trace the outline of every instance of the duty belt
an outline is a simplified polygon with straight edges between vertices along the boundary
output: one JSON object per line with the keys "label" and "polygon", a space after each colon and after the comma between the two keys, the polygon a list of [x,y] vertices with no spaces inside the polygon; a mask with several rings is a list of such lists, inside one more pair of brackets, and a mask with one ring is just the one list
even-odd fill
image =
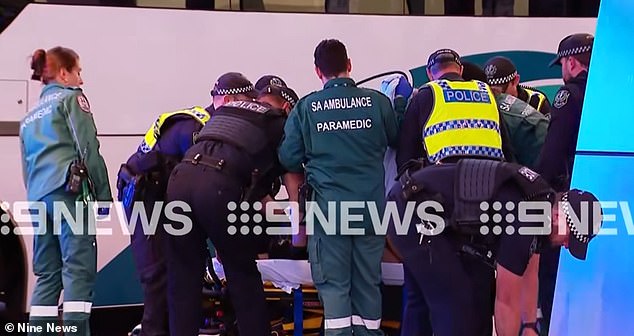
{"label": "duty belt", "polygon": [[187,162],[193,165],[201,165],[221,171],[225,165],[225,159],[217,159],[213,157],[208,156],[197,153],[193,155],[186,155],[182,162]]}

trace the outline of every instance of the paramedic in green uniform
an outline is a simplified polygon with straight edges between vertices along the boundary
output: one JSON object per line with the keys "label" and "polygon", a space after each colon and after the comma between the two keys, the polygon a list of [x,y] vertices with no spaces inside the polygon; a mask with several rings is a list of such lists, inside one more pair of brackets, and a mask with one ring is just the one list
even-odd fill
{"label": "paramedic in green uniform", "polygon": [[[354,335],[384,335],[380,329],[381,315],[381,259],[385,245],[385,236],[375,234],[365,202],[375,203],[381,216],[385,202],[383,157],[388,146],[395,146],[398,139],[398,124],[389,99],[378,91],[357,87],[354,80],[350,78],[351,64],[345,47],[339,40],[322,40],[315,49],[314,60],[316,73],[324,85],[323,90],[312,93],[301,99],[291,112],[285,126],[285,136],[279,148],[280,162],[292,173],[303,173],[305,168],[306,180],[311,189],[310,198],[318,204],[318,208],[309,205],[306,212],[309,258],[313,280],[324,307],[325,336]],[[343,201],[356,201],[347,210]],[[321,220],[319,212],[323,213],[326,220]],[[311,221],[314,228],[311,234]]]}
{"label": "paramedic in green uniform", "polygon": [[[89,220],[89,216],[95,216],[88,202],[96,201],[111,202],[112,198],[108,181],[106,165],[100,154],[95,125],[88,101],[79,87],[83,82],[80,75],[81,70],[78,54],[69,48],[56,47],[47,51],[39,50],[34,53],[32,64],[33,74],[32,79],[40,81],[44,84],[38,104],[20,121],[20,132],[23,172],[28,201],[33,202],[39,201],[46,206],[45,210],[31,206],[35,228],[34,243],[33,269],[37,279],[31,300],[30,315],[30,324],[47,326],[43,323],[57,321],[60,292],[64,289],[63,306],[64,326],[77,326],[77,331],[73,335],[90,335],[89,323],[96,273],[96,261],[97,253],[94,220]],[[69,189],[69,172],[73,161],[78,160],[81,153],[91,183],[80,183],[78,188]],[[108,207],[100,208],[99,214],[105,213]],[[69,212],[65,214],[64,205]],[[89,229],[89,221],[93,223]]]}

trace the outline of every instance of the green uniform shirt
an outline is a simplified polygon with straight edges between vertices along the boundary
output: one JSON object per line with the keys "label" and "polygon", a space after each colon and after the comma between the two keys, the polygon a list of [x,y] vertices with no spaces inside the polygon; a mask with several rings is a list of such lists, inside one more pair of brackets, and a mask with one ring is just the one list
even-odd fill
{"label": "green uniform shirt", "polygon": [[99,143],[96,136],[97,132],[87,99],[80,88],[70,88],[54,83],[45,86],[42,91],[38,105],[29,112],[20,122],[20,134],[24,182],[26,187],[28,200],[37,201],[62,186],[66,184],[69,167],[74,160],[78,159],[78,151],[70,125],[71,119],[82,152],[86,152],[85,163],[90,177],[94,184],[96,201],[112,201],[112,199],[105,162],[99,152]]}
{"label": "green uniform shirt", "polygon": [[513,96],[506,94],[500,94],[495,97],[503,119],[507,126],[513,147],[513,153],[518,163],[534,169],[541,151],[548,129],[549,122],[548,118],[527,103]]}
{"label": "green uniform shirt", "polygon": [[[290,114],[285,126],[285,135],[279,149],[280,162],[291,172],[301,172],[305,170],[307,181],[314,189],[316,199],[320,205],[323,213],[327,215],[327,211],[324,207],[328,201],[377,201],[377,209],[382,210],[384,206],[384,174],[383,159],[387,146],[396,146],[398,139],[398,122],[389,99],[378,91],[357,87],[351,78],[336,78],[327,82],[322,91],[314,92],[301,99]],[[366,214],[364,222],[368,223],[369,218]]]}

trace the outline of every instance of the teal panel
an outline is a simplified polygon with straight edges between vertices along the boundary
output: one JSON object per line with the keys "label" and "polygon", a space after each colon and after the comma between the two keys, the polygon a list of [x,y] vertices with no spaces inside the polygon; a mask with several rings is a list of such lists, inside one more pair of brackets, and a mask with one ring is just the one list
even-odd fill
{"label": "teal panel", "polygon": [[94,305],[98,306],[138,304],[143,302],[143,294],[136,270],[130,246],[128,246],[102,269],[98,272],[95,291]]}

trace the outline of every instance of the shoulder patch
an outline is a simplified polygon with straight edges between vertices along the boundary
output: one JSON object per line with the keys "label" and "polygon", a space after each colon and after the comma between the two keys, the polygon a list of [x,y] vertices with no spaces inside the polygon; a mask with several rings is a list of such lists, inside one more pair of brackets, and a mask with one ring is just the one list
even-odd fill
{"label": "shoulder patch", "polygon": [[507,94],[504,99],[505,102],[509,104],[514,104],[518,99],[514,96]]}
{"label": "shoulder patch", "polygon": [[90,106],[88,101],[86,97],[82,94],[81,95],[77,95],[77,100],[78,104],[83,111],[89,113],[90,113]]}
{"label": "shoulder patch", "polygon": [[531,182],[534,182],[539,176],[539,174],[529,168],[525,167],[521,167],[518,171],[519,173]]}
{"label": "shoulder patch", "polygon": [[570,91],[566,89],[561,89],[557,94],[554,100],[553,106],[557,108],[561,108],[567,104],[570,95]]}

